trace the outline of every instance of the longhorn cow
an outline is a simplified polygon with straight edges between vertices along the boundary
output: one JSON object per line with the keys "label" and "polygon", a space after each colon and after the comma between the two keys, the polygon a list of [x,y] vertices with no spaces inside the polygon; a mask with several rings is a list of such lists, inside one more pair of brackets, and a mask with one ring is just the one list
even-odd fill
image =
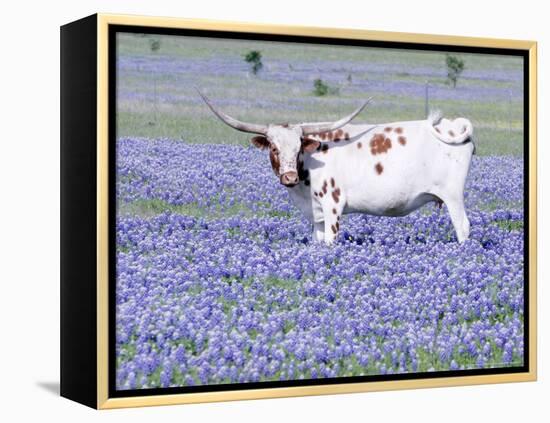
{"label": "longhorn cow", "polygon": [[240,131],[256,134],[251,140],[254,146],[268,151],[274,173],[288,190],[291,199],[313,225],[313,239],[330,244],[336,239],[343,214],[360,212],[380,216],[405,216],[429,202],[446,203],[459,243],[469,237],[470,224],[465,212],[463,195],[465,183],[474,149],[472,125],[468,119],[458,118],[452,121],[444,118],[438,113],[432,113],[426,120],[397,122],[382,124],[349,124],[371,100],[369,99],[351,114],[334,122],[265,125],[242,122],[224,113],[199,91],[200,95],[215,115],[228,125]]}

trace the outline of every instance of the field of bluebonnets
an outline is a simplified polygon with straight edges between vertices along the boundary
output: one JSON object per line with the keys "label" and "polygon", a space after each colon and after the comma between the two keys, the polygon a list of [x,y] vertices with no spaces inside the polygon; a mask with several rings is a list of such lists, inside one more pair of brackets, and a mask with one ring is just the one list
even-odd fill
{"label": "field of bluebonnets", "polygon": [[[523,260],[522,62],[510,57],[461,55],[467,66],[455,89],[446,84],[445,53],[368,49],[136,35],[118,35],[117,181],[116,388],[127,389],[422,372],[523,365]],[[425,81],[429,83],[430,106],[452,117],[463,115],[474,122],[477,146],[466,188],[466,206],[472,226],[470,240],[459,246],[446,210],[429,205],[402,219],[355,215],[344,216],[337,242],[331,246],[311,242],[311,229],[272,172],[266,153],[249,146],[249,135],[232,130],[212,116],[192,86],[201,87],[224,111],[244,120],[262,122],[333,120],[349,112],[370,95],[376,102],[356,119],[360,122],[381,122],[424,118]],[[255,76],[242,56],[253,49],[262,51],[264,68]],[[313,95],[313,81],[319,77],[332,88],[328,96]]]}

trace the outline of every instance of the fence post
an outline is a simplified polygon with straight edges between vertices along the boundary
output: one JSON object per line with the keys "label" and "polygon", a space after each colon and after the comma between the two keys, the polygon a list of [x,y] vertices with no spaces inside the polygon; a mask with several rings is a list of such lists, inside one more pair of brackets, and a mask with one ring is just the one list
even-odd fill
{"label": "fence post", "polygon": [[429,84],[427,79],[425,82],[425,117],[427,118],[429,114]]}

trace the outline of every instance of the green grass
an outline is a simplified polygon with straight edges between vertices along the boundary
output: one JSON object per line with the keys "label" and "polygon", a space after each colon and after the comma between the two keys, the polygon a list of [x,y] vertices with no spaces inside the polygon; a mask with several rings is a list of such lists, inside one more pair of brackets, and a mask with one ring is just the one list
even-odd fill
{"label": "green grass", "polygon": [[[361,62],[367,58],[376,62],[383,62],[391,64],[401,64],[405,60],[435,66],[444,66],[445,52],[433,53],[432,52],[383,48],[370,48],[347,46],[340,46],[336,48],[326,45],[274,42],[262,42],[247,40],[235,40],[215,38],[195,37],[185,37],[189,42],[181,43],[182,38],[178,36],[164,36],[140,34],[118,34],[117,39],[117,51],[119,55],[125,55],[148,56],[152,55],[191,59],[225,57],[232,55],[236,51],[240,60],[244,61],[245,54],[251,50],[261,50],[263,63],[269,67],[270,60],[281,60],[298,61],[307,58],[314,58],[325,61]],[[459,56],[464,59],[467,69],[473,70],[494,69],[515,69],[521,62],[521,58],[510,59],[509,57],[496,55],[460,54]],[[161,39],[160,50],[152,54],[149,42],[151,38]]]}
{"label": "green grass", "polygon": [[198,217],[201,217],[204,213],[203,209],[198,206],[192,204],[178,205],[173,205],[162,200],[156,199],[152,199],[148,200],[144,199],[140,199],[133,202],[118,202],[117,207],[117,214],[122,216],[127,215],[135,215],[143,217],[151,217],[167,211],[179,214]]}
{"label": "green grass", "polygon": [[494,211],[500,209],[515,210],[519,210],[523,209],[523,202],[521,201],[517,202],[513,201],[507,201],[492,199],[493,200],[488,200],[480,202],[477,206],[480,210],[485,211]]}
{"label": "green grass", "polygon": [[511,221],[513,220],[503,220],[501,221],[496,221],[495,224],[501,228],[507,231],[523,231],[524,227],[524,222],[519,220]]}
{"label": "green grass", "polygon": [[291,279],[282,279],[271,276],[268,276],[263,282],[266,286],[288,290],[293,290],[298,288],[302,285],[299,281]]}
{"label": "green grass", "polygon": [[[306,45],[236,40],[121,34],[117,45],[119,58],[138,58],[147,62],[179,60],[183,65],[188,61],[204,67],[191,70],[183,68],[164,73],[161,66],[154,73],[138,63],[121,69],[118,82],[118,92],[132,95],[120,95],[117,107],[117,136],[167,137],[193,143],[213,143],[248,144],[251,136],[230,129],[214,117],[208,108],[200,100],[193,86],[199,86],[215,101],[232,100],[222,108],[237,118],[254,122],[271,123],[332,120],[350,112],[370,95],[376,101],[356,119],[357,123],[382,123],[396,121],[422,119],[424,115],[424,98],[421,89],[417,96],[392,95],[368,85],[377,82],[412,81],[422,86],[426,77],[407,72],[403,64],[438,71],[440,76],[430,76],[429,84],[434,88],[445,83],[445,52],[408,51],[376,48],[336,47],[321,45]],[[475,101],[439,100],[433,97],[430,102],[430,108],[439,109],[448,117],[465,116],[473,121],[478,155],[523,154],[523,99],[503,101],[488,98]],[[491,72],[495,70],[521,70],[522,62],[519,58],[502,56],[461,54],[468,70]],[[521,87],[522,81],[488,80],[471,76],[458,79],[458,86],[478,87],[485,86],[503,90]],[[244,61],[244,54],[251,50],[261,50],[264,67],[258,76],[251,76],[248,65]],[[318,97],[313,93],[313,82],[317,77],[327,81],[331,76],[338,81],[331,80],[330,86],[338,89],[338,94]],[[309,83],[288,81],[274,77],[277,72],[303,72],[308,68]],[[382,66],[396,66],[385,72],[353,72],[353,66],[367,62]],[[237,78],[212,69],[227,63],[242,67]],[[159,51],[151,52],[150,38],[159,38],[161,42]],[[212,68],[211,61],[222,61]],[[350,73],[353,82],[346,81]]]}
{"label": "green grass", "polygon": [[[230,207],[224,209],[219,205],[213,209],[207,209],[199,206],[193,203],[181,205],[174,205],[159,199],[140,199],[130,202],[119,201],[117,204],[117,215],[122,216],[129,216],[152,217],[160,214],[166,212],[199,218],[219,218],[239,215],[248,216],[254,215],[245,204],[237,202]],[[239,228],[234,228],[230,234],[236,236],[239,234]],[[272,212],[267,212],[266,215],[277,214]]]}

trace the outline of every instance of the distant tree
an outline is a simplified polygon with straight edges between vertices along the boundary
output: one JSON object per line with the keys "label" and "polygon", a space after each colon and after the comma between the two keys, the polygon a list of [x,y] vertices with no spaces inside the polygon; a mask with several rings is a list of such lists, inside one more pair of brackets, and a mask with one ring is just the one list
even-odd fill
{"label": "distant tree", "polygon": [[339,93],[339,88],[337,87],[331,87],[325,82],[320,78],[314,80],[313,84],[314,88],[313,90],[313,94],[317,96],[334,95],[338,95]]}
{"label": "distant tree", "polygon": [[245,55],[245,61],[251,65],[251,69],[253,74],[255,75],[263,68],[262,57],[261,52],[256,50],[252,50]]}
{"label": "distant tree", "polygon": [[160,48],[161,45],[160,40],[154,38],[150,38],[152,39],[149,39],[149,45],[152,52],[157,52]]}
{"label": "distant tree", "polygon": [[[158,109],[157,86],[157,78],[155,72],[152,71],[153,89],[154,100],[153,105],[153,120],[149,122],[149,125],[156,125],[158,121]],[[155,38],[149,38],[149,46],[152,53],[155,53],[160,50],[161,44],[160,40]]]}
{"label": "distant tree", "polygon": [[322,79],[318,78],[319,79],[315,79],[313,85],[314,85],[314,89],[313,91],[316,96],[323,96],[327,95],[329,91],[329,87],[328,86]]}
{"label": "distant tree", "polygon": [[446,55],[447,77],[447,82],[452,84],[454,89],[456,87],[457,81],[460,75],[463,71],[465,67],[464,61],[457,57],[453,55],[448,54]]}

